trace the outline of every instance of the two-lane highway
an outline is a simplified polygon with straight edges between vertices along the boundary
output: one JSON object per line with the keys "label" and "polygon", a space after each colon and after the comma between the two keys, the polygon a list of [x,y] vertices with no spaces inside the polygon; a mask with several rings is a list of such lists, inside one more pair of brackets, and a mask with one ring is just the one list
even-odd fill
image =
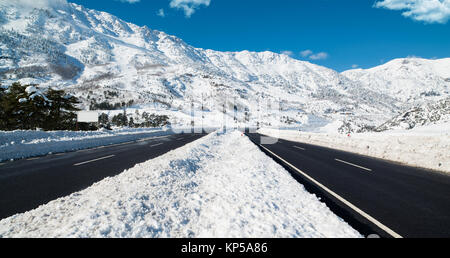
{"label": "two-lane highway", "polygon": [[0,167],[0,219],[31,210],[50,201],[84,189],[105,178],[117,175],[135,165],[157,157],[203,137],[206,134],[177,134],[168,136],[150,138],[137,141],[72,152],[56,154],[4,163]]}
{"label": "two-lane highway", "polygon": [[303,143],[281,140],[274,144],[260,145],[261,134],[248,134],[251,140],[269,155],[289,169],[296,179],[303,183],[312,185],[315,191],[320,191],[325,197],[330,199],[342,209],[349,213],[359,223],[366,225],[382,236],[399,237],[450,237],[450,176],[434,172],[398,164],[378,159],[341,151]]}

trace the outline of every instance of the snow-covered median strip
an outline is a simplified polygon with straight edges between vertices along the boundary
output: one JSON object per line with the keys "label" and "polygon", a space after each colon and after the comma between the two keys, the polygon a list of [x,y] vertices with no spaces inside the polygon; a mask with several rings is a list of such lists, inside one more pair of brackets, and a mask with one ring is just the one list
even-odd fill
{"label": "snow-covered median strip", "polygon": [[145,129],[120,129],[111,131],[103,130],[88,132],[58,131],[12,131],[10,132],[0,131],[0,161],[15,159],[20,159],[45,155],[51,153],[58,153],[85,149],[134,141],[147,138],[174,134],[169,130],[158,128],[147,128]]}
{"label": "snow-covered median strip", "polygon": [[328,207],[293,179],[287,171],[263,153],[246,137],[237,132],[223,135],[215,133],[154,159],[138,165],[113,178],[108,178],[82,191],[51,202],[32,211],[14,216],[0,221],[0,237],[233,237],[361,237],[361,235],[340,218],[333,214]]}
{"label": "snow-covered median strip", "polygon": [[289,130],[280,130],[263,128],[258,131],[259,133],[270,136],[291,141],[295,141],[332,148],[393,161],[403,163],[408,165],[437,170],[450,173],[450,123],[408,130],[404,130],[390,131],[378,133],[369,133],[351,134],[349,137],[345,135],[329,133],[312,133]]}

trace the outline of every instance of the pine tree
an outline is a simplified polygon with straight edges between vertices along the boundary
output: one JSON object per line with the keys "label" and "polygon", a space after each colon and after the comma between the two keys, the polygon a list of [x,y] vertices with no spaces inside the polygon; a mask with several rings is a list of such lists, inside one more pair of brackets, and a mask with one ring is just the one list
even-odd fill
{"label": "pine tree", "polygon": [[128,126],[128,120],[127,113],[126,109],[123,109],[122,124],[124,126]]}
{"label": "pine tree", "polygon": [[3,106],[4,97],[6,93],[5,94],[5,90],[0,84],[0,130],[4,130],[6,127],[6,117]]}
{"label": "pine tree", "polygon": [[81,110],[74,106],[80,103],[76,97],[69,95],[65,94],[64,90],[59,90],[49,89],[47,92],[47,97],[50,103],[50,109],[44,127],[47,130],[64,130],[73,129],[75,125],[76,114],[73,112]]}
{"label": "pine tree", "polygon": [[133,117],[130,117],[128,124],[129,127],[134,128],[135,126],[134,120]]}
{"label": "pine tree", "polygon": [[45,121],[45,117],[47,117],[49,113],[49,103],[45,96],[41,94],[32,94],[27,97],[27,101],[20,103],[22,105],[21,109],[24,113],[23,122],[23,129],[33,130],[37,128],[43,128]]}
{"label": "pine tree", "polygon": [[107,114],[103,113],[99,116],[99,122],[101,125],[105,125],[109,124],[109,116]]}
{"label": "pine tree", "polygon": [[4,130],[10,130],[23,129],[24,121],[24,112],[23,108],[24,104],[19,102],[22,99],[27,99],[26,87],[21,85],[20,83],[13,83],[8,90],[4,92],[0,106],[3,111],[2,128]]}
{"label": "pine tree", "polygon": [[123,126],[127,126],[128,124],[128,120],[126,116],[126,113],[119,113],[119,114],[113,117],[112,119],[112,123],[117,126],[121,127]]}

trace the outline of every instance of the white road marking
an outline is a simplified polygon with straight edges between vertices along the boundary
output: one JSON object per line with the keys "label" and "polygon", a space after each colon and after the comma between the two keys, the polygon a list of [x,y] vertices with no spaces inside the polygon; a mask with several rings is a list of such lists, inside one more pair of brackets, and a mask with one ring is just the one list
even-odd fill
{"label": "white road marking", "polygon": [[61,156],[66,154],[64,153],[63,153],[54,154],[57,156]]}
{"label": "white road marking", "polygon": [[36,160],[41,158],[39,157],[35,157],[37,158],[31,158],[28,159],[26,160],[31,161]]}
{"label": "white road marking", "polygon": [[133,142],[127,142],[115,144],[104,146],[107,147],[113,147],[126,145],[134,143],[136,143],[136,141],[131,141]]}
{"label": "white road marking", "polygon": [[108,156],[92,160],[88,161],[75,164],[72,166],[78,166],[93,162],[106,159],[114,157],[116,155],[111,155],[109,156]]}
{"label": "white road marking", "polygon": [[144,138],[139,140],[127,142],[122,143],[114,144],[103,146],[102,145],[102,149],[104,147],[111,147],[125,145],[139,142],[143,142],[154,139],[158,139],[167,138],[171,136],[172,135],[168,135],[166,136],[162,136],[152,137]]}
{"label": "white road marking", "polygon": [[335,159],[336,161],[350,165],[364,170],[372,172],[372,169],[366,168],[352,163],[344,161],[339,159]]}
{"label": "white road marking", "polygon": [[163,138],[167,138],[173,135],[168,135],[166,136],[161,136],[149,138],[147,139],[156,139]]}
{"label": "white road marking", "polygon": [[306,149],[301,147],[295,146],[292,147],[305,151]]}
{"label": "white road marking", "polygon": [[5,163],[0,163],[0,166],[5,165]]}
{"label": "white road marking", "polygon": [[260,146],[273,155],[282,161],[293,169],[297,172],[302,175],[315,184],[324,190],[356,212],[370,221],[390,235],[395,238],[402,238],[402,236],[392,230],[380,222],[351,203],[331,190],[314,179],[288,162],[283,159],[263,146],[261,144]]}
{"label": "white road marking", "polygon": [[150,137],[139,140],[138,142],[149,141],[147,140],[158,139],[167,138],[173,135],[168,135],[166,136]]}
{"label": "white road marking", "polygon": [[159,144],[152,145],[149,147],[154,147],[162,145],[164,143],[157,143]]}
{"label": "white road marking", "polygon": [[183,140],[185,138],[178,138],[175,140]]}

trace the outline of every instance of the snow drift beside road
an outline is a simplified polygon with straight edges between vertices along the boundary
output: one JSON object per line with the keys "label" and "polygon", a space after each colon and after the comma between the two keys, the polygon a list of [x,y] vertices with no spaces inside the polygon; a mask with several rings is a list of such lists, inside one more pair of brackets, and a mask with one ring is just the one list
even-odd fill
{"label": "snow drift beside road", "polygon": [[0,221],[0,237],[248,237],[362,237],[359,233],[330,211],[328,207],[294,180],[287,171],[264,154],[246,137],[237,132],[222,135],[215,133],[164,155],[136,166],[115,177],[106,179],[82,191],[51,202],[32,211],[14,216]]}
{"label": "snow drift beside road", "polygon": [[379,158],[399,162],[413,166],[437,170],[450,173],[450,123],[445,123],[422,127],[418,127],[412,130],[400,130],[388,131],[380,133],[367,133],[351,134],[351,137],[335,133],[311,133],[295,131],[270,129],[260,129],[258,132],[262,134],[283,139],[327,147]]}
{"label": "snow drift beside road", "polygon": [[145,138],[167,135],[172,133],[171,131],[159,128],[146,128],[144,129],[120,129],[111,131],[103,130],[88,132],[60,131],[14,131],[0,131],[0,162],[6,160],[27,158],[37,156],[45,155],[51,153],[56,153],[72,151],[90,148],[133,141]]}

